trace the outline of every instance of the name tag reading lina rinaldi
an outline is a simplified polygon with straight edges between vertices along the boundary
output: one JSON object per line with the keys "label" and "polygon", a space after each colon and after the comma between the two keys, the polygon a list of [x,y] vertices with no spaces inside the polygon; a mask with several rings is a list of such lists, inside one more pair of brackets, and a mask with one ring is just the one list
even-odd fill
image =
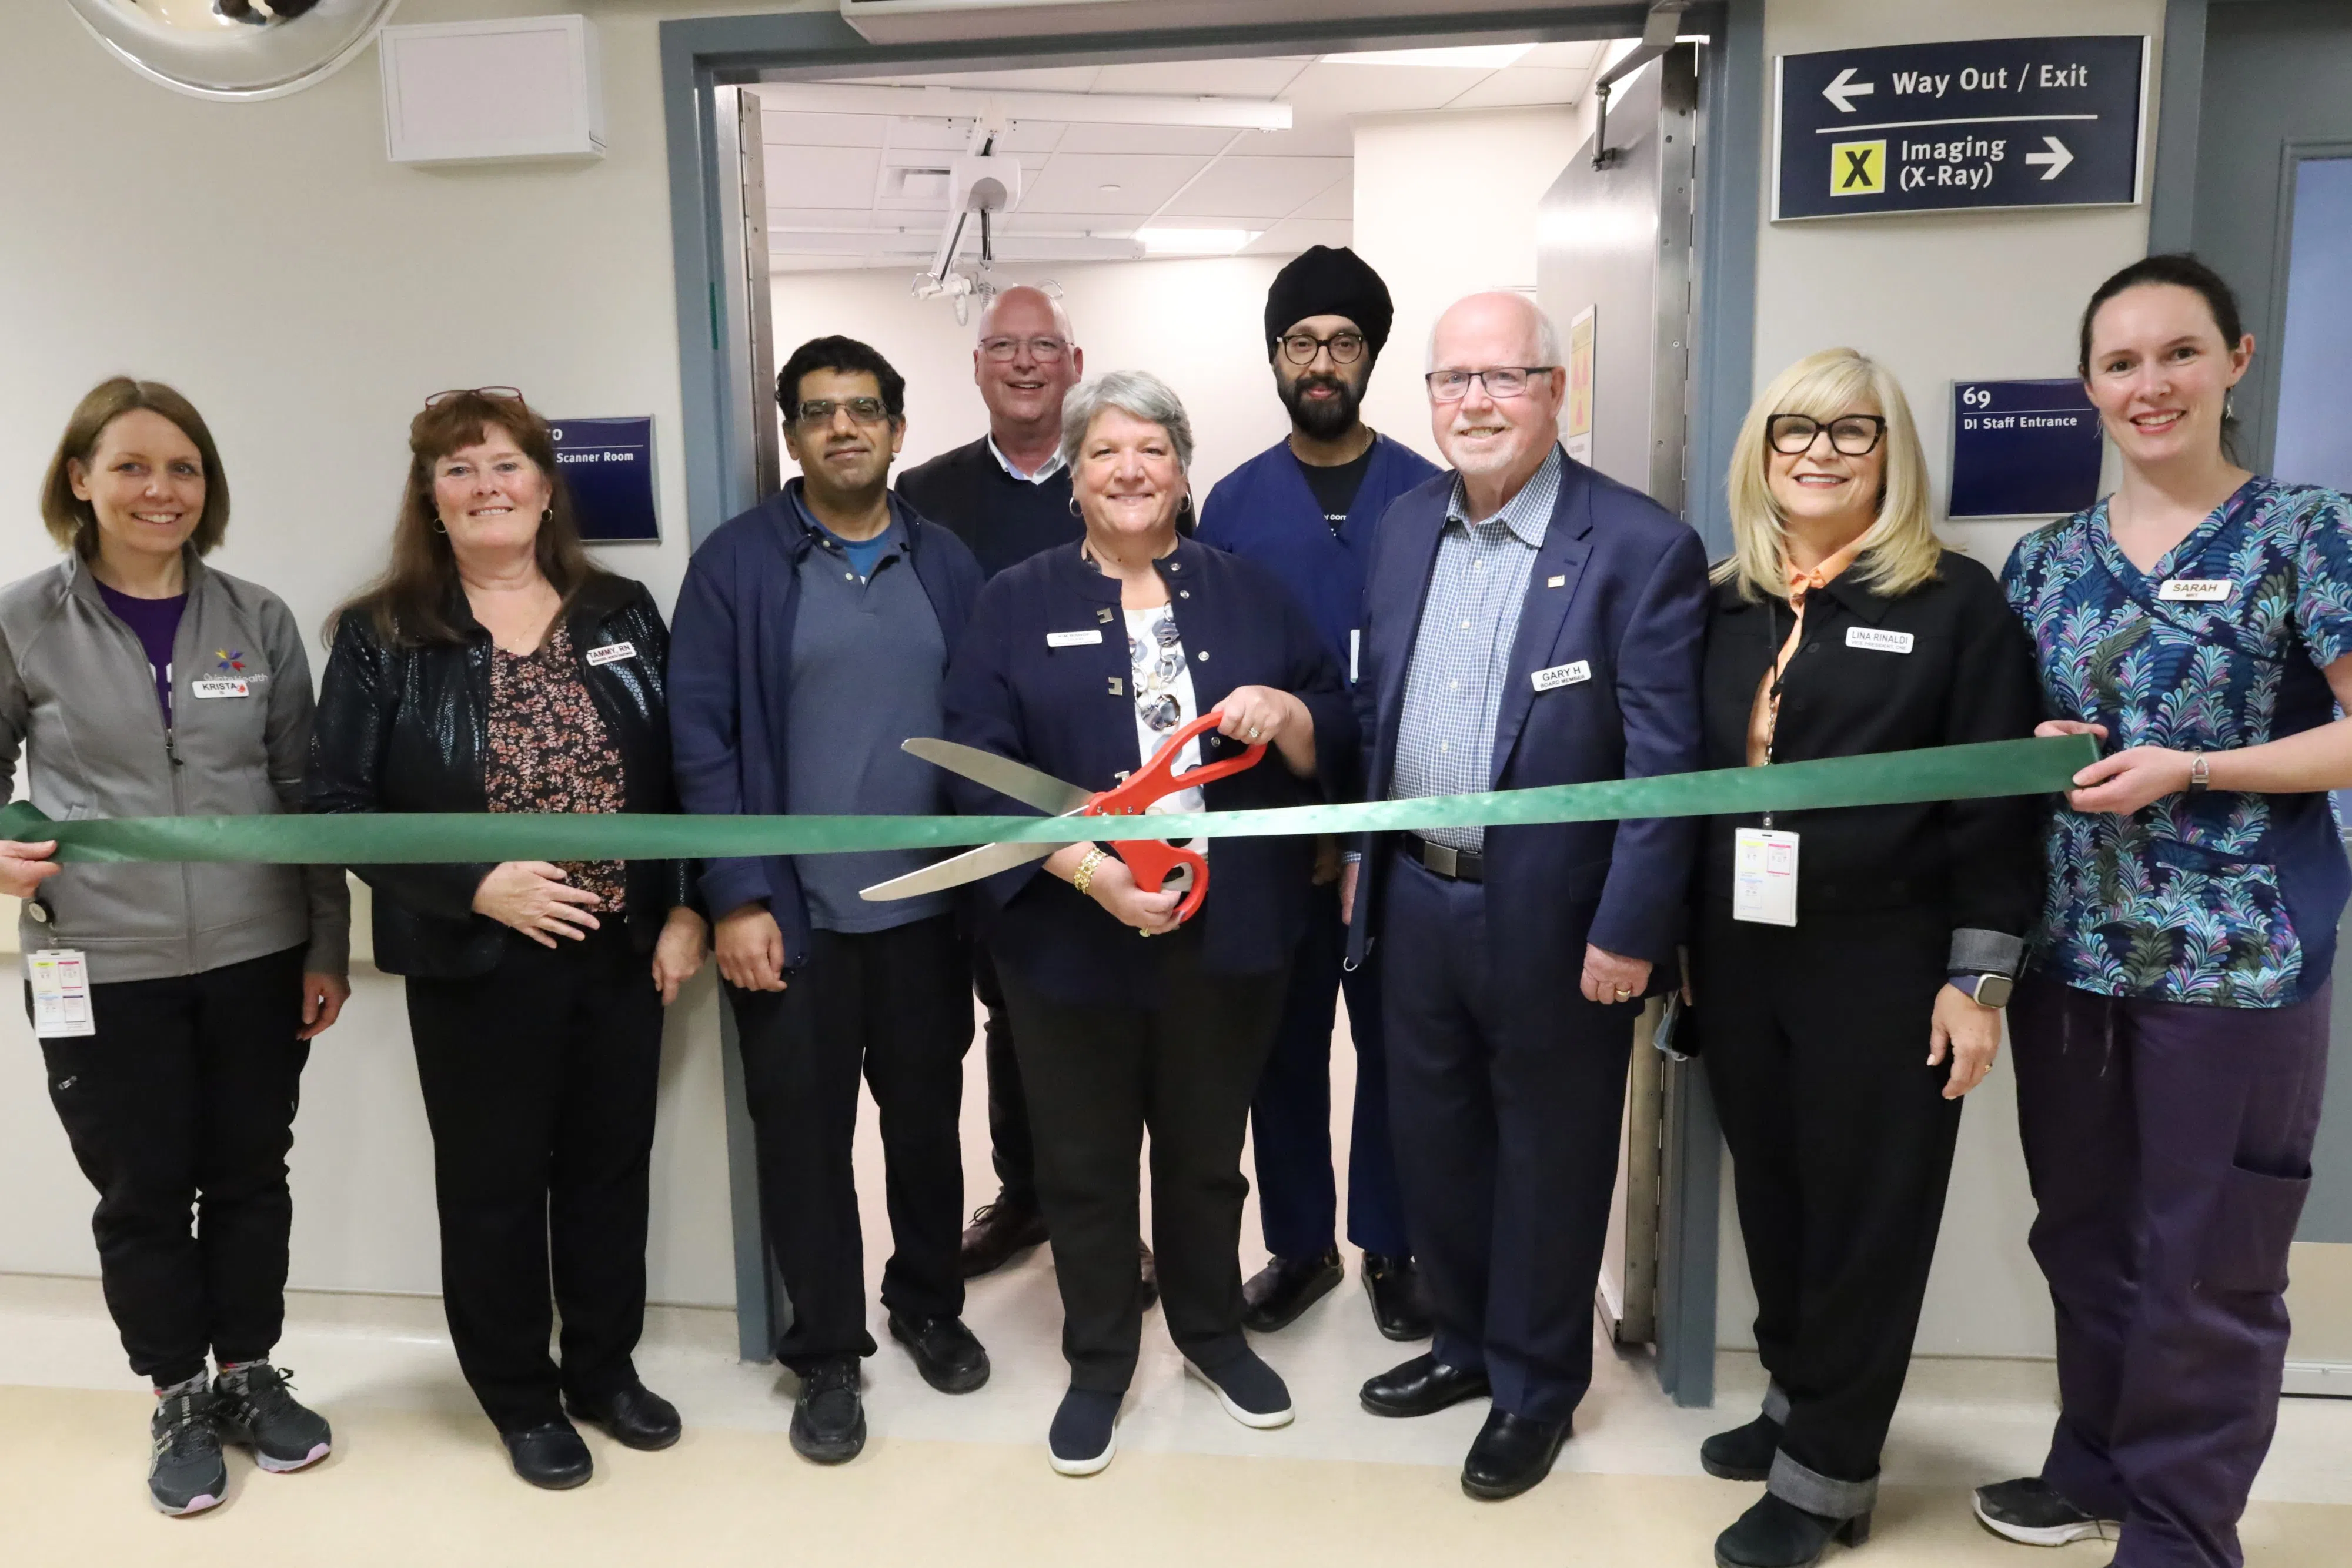
{"label": "name tag reading lina rinaldi", "polygon": [[1732,915],[1738,920],[1791,927],[1797,924],[1798,833],[1760,828],[1736,829]]}

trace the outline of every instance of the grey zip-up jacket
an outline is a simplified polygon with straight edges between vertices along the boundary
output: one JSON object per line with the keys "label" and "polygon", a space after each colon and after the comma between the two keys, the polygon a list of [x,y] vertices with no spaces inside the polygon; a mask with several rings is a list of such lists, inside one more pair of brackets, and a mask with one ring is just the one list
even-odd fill
{"label": "grey zip-up jacket", "polygon": [[[27,757],[32,803],[53,818],[270,815],[299,810],[315,702],[302,639],[288,607],[268,590],[205,567],[191,551],[185,554],[187,603],[175,637],[172,674],[173,725],[168,731],[139,637],[108,608],[79,556],[0,590],[0,799],[13,789],[20,752]],[[306,971],[341,975],[348,968],[349,891],[341,867],[158,862],[69,865],[26,904],[19,927],[25,951],[58,946],[84,951],[93,984],[186,976],[302,946]],[[225,695],[242,682],[248,695],[196,695],[196,683]]]}

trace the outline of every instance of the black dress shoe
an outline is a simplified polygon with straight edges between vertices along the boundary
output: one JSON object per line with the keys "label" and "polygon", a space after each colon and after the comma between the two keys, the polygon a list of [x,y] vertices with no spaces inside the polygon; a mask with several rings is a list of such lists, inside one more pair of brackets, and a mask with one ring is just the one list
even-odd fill
{"label": "black dress shoe", "polygon": [[859,1390],[861,1360],[852,1354],[825,1358],[803,1375],[789,1432],[791,1445],[803,1458],[819,1464],[840,1464],[860,1454],[867,1433]]}
{"label": "black dress shoe", "polygon": [[1425,1416],[1471,1399],[1490,1396],[1491,1390],[1486,1373],[1450,1366],[1437,1361],[1433,1354],[1423,1354],[1365,1382],[1360,1393],[1360,1405],[1370,1413],[1381,1416],[1408,1417]]}
{"label": "black dress shoe", "polygon": [[1392,1257],[1365,1251],[1361,1258],[1360,1273],[1379,1332],[1392,1342],[1410,1342],[1431,1338],[1434,1329],[1424,1294],[1420,1271],[1411,1256]]}
{"label": "black dress shoe", "polygon": [[1045,1222],[1034,1199],[1012,1199],[1001,1191],[996,1201],[976,1209],[971,1221],[961,1233],[960,1244],[960,1270],[967,1280],[994,1271],[1020,1253],[1045,1242],[1048,1235]]}
{"label": "black dress shoe", "polygon": [[682,1421],[674,1405],[635,1382],[602,1397],[588,1398],[566,1396],[566,1410],[575,1418],[594,1424],[625,1447],[646,1452],[666,1449],[680,1440]]}
{"label": "black dress shoe", "polygon": [[1148,1312],[1159,1301],[1160,1295],[1155,1257],[1150,1248],[1139,1239],[1139,1285],[1141,1309]]}
{"label": "black dress shoe", "polygon": [[893,1312],[887,1318],[888,1333],[908,1349],[924,1381],[936,1390],[950,1395],[971,1392],[987,1383],[992,1366],[983,1347],[960,1318],[943,1316],[911,1320]]}
{"label": "black dress shoe", "polygon": [[1871,1530],[1869,1513],[1843,1520],[1813,1514],[1769,1492],[1716,1540],[1715,1556],[1718,1568],[1807,1568],[1819,1561],[1829,1541],[1834,1538],[1851,1548],[1866,1542]]}
{"label": "black dress shoe", "polygon": [[570,1422],[559,1421],[530,1428],[500,1432],[515,1472],[523,1480],[545,1490],[568,1490],[584,1484],[593,1473],[593,1458],[583,1440]]}
{"label": "black dress shoe", "polygon": [[1782,1432],[1781,1423],[1761,1415],[1744,1426],[1711,1436],[1703,1442],[1700,1451],[1702,1468],[1711,1476],[1736,1481],[1761,1481],[1769,1479]]}
{"label": "black dress shoe", "polygon": [[1319,1256],[1292,1260],[1276,1257],[1244,1284],[1244,1311],[1241,1319],[1245,1329],[1263,1333],[1276,1332],[1292,1323],[1314,1302],[1333,1290],[1345,1277],[1339,1252],[1333,1249]]}
{"label": "black dress shoe", "polygon": [[1545,1479],[1571,1428],[1570,1421],[1542,1421],[1493,1409],[1466,1457],[1461,1477],[1463,1490],[1473,1498],[1495,1501],[1521,1494]]}

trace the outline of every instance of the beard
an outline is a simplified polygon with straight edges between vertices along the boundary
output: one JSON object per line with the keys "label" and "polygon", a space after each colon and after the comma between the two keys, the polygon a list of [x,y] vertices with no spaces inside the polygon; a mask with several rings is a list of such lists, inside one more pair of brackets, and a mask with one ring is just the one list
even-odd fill
{"label": "beard", "polygon": [[[1297,431],[1312,440],[1330,442],[1349,433],[1359,421],[1362,389],[1339,374],[1309,374],[1281,385],[1280,394]],[[1326,401],[1308,402],[1304,395],[1308,388],[1330,388],[1336,394]]]}

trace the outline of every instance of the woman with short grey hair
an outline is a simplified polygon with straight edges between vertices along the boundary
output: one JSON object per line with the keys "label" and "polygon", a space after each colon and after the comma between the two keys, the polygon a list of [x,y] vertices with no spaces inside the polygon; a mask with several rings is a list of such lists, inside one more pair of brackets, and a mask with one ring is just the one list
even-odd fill
{"label": "woman with short grey hair", "polygon": [[[1314,845],[1306,838],[1221,839],[1209,852],[1214,885],[1193,918],[1179,916],[1179,890],[1145,891],[1119,857],[1085,841],[984,882],[983,918],[1008,1004],[1034,1134],[1039,1196],[1054,1241],[1071,1384],[1048,1436],[1051,1465],[1065,1475],[1093,1474],[1111,1461],[1118,1410],[1138,1361],[1143,1305],[1135,1268],[1139,1154],[1150,1129],[1155,1250],[1168,1328],[1191,1369],[1236,1420],[1257,1428],[1282,1426],[1293,1416],[1286,1388],[1244,1340],[1237,1245],[1245,1184],[1239,1165],[1248,1109],[1273,1042],[1291,956],[1307,926]],[[1269,755],[1236,774],[1170,795],[1155,810],[1279,807],[1349,797],[1358,731],[1336,664],[1306,612],[1265,568],[1181,538],[1178,520],[1190,513],[1191,428],[1174,392],[1148,373],[1121,371],[1084,382],[1066,400],[1063,447],[1086,537],[1000,572],[982,592],[949,673],[944,700],[947,736],[1094,790],[1111,789],[1202,715],[1219,717],[1217,730],[1184,743],[1180,769],[1262,746]],[[981,786],[962,783],[957,803],[965,812],[1000,814],[1022,810]]]}

